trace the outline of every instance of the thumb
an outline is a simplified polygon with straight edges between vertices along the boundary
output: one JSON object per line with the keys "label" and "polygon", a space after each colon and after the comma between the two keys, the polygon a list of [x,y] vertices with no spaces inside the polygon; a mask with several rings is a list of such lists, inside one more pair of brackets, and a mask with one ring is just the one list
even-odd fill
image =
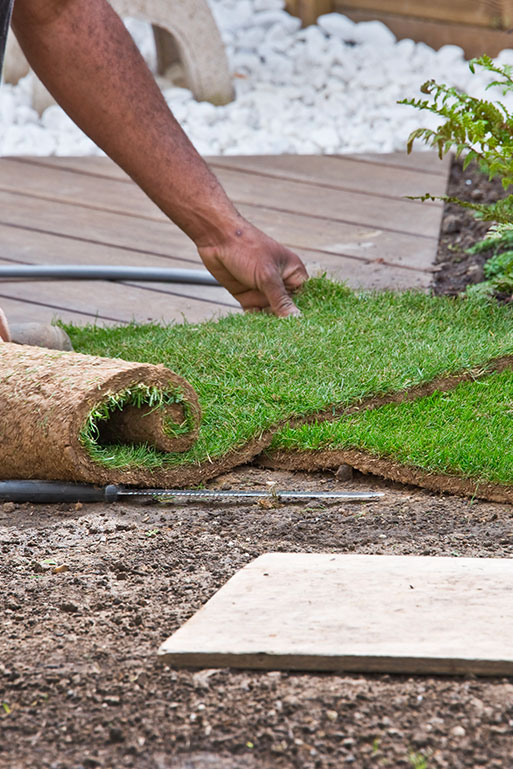
{"label": "thumb", "polygon": [[272,278],[271,277],[261,289],[268,301],[273,314],[279,317],[300,316],[301,312],[294,303],[287,291],[280,275],[277,272]]}

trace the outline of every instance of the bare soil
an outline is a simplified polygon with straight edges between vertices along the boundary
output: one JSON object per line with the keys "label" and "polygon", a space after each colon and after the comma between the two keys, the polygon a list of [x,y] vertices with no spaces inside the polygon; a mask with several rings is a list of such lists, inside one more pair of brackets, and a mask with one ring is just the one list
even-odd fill
{"label": "bare soil", "polygon": [[[434,289],[436,294],[456,295],[465,290],[466,286],[480,282],[484,279],[483,266],[492,253],[469,254],[465,251],[485,236],[490,223],[477,220],[471,211],[452,203],[445,204],[437,257],[438,271],[435,276]],[[446,195],[470,202],[483,203],[495,201],[507,195],[498,179],[490,181],[472,163],[464,172],[461,161],[453,161]]]}
{"label": "bare soil", "polygon": [[[156,648],[239,569],[255,557],[269,551],[344,552],[499,557],[513,557],[513,507],[506,505],[473,501],[386,482],[369,475],[345,473],[293,473],[244,466],[210,484],[217,487],[251,488],[273,482],[279,487],[386,491],[384,499],[366,504],[286,505],[200,503],[179,505],[63,505],[43,506],[0,504],[1,589],[0,694],[0,769],[83,769],[133,767],[140,769],[336,769],[354,767],[510,769],[513,763],[513,680],[507,679],[310,674],[221,670],[179,671],[156,663]],[[478,280],[482,257],[467,258],[460,249],[483,234],[469,216],[446,206],[444,229],[451,229],[441,237],[436,292],[457,294],[468,282]],[[451,184],[481,190],[483,195],[497,194],[484,181],[455,167]]]}
{"label": "bare soil", "polygon": [[430,767],[510,767],[513,748],[513,681],[492,679],[241,672],[228,670],[180,671],[160,666],[155,657],[157,646],[209,598],[237,570],[259,554],[270,551],[341,552],[513,557],[512,507],[437,495],[359,475],[344,483],[331,474],[290,473],[245,467],[215,481],[215,486],[253,488],[274,480],[279,487],[329,489],[384,489],[386,498],[372,503],[287,505],[189,504],[181,506],[69,505],[42,507],[6,503],[0,508],[2,652],[0,664],[0,698],[5,704],[1,717],[0,768],[49,767],[56,769],[135,766],[139,769],[270,767],[421,767],[424,755]]}

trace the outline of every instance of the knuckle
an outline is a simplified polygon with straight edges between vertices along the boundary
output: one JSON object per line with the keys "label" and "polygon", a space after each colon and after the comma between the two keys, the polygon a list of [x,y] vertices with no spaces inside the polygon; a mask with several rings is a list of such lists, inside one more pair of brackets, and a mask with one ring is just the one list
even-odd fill
{"label": "knuckle", "polygon": [[279,280],[279,275],[278,271],[276,267],[273,263],[266,262],[261,265],[260,270],[260,279],[263,285],[267,285],[275,283]]}

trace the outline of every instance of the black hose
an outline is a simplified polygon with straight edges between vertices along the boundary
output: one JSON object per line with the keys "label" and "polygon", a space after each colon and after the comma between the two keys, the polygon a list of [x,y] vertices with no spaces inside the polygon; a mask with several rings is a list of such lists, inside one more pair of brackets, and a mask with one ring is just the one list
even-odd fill
{"label": "black hose", "polygon": [[0,270],[0,279],[55,280],[97,280],[120,281],[145,281],[220,286],[217,280],[208,272],[204,270],[175,269],[167,268],[96,265],[1,265]]}
{"label": "black hose", "polygon": [[51,504],[56,503],[97,502],[112,502],[116,500],[119,489],[114,486],[98,487],[87,485],[50,481],[29,480],[11,480],[7,481],[0,481],[0,502],[33,503],[42,503]]}

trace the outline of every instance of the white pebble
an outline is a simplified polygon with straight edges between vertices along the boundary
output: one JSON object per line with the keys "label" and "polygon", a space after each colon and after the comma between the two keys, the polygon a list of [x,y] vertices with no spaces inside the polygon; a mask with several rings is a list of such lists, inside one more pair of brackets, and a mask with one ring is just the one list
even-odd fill
{"label": "white pebble", "polygon": [[331,13],[319,17],[317,24],[323,32],[334,36],[346,41],[350,41],[355,39],[355,30],[357,26],[354,22],[344,15],[336,13]]}
{"label": "white pebble", "polygon": [[309,139],[317,144],[320,148],[327,147],[336,147],[339,143],[339,137],[337,131],[331,126],[327,125],[316,129],[307,135]]}
{"label": "white pebble", "polygon": [[75,129],[75,124],[59,105],[52,105],[46,109],[41,117],[41,125],[51,131],[67,131]]}
{"label": "white pebble", "polygon": [[284,6],[284,0],[254,0],[253,6],[255,11],[272,10],[283,10]]}
{"label": "white pebble", "polygon": [[449,65],[460,61],[464,59],[464,51],[461,47],[454,45],[444,45],[438,50],[437,55],[437,60]]}
{"label": "white pebble", "polygon": [[397,41],[395,36],[381,21],[370,21],[357,24],[354,33],[354,41],[361,43],[368,43],[374,46],[392,46]]}
{"label": "white pebble", "polygon": [[15,122],[16,107],[14,94],[12,93],[12,89],[5,87],[4,89],[0,88],[0,122],[7,126]]}

